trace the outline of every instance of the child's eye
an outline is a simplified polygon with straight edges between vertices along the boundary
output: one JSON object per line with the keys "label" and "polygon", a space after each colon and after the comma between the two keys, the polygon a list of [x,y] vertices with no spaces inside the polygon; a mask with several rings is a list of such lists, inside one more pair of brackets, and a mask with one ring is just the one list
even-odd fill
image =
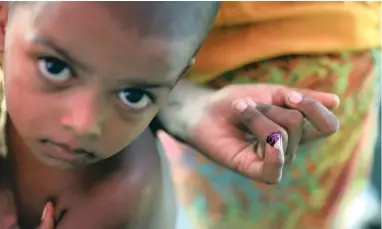
{"label": "child's eye", "polygon": [[38,66],[39,70],[42,74],[43,75],[50,80],[56,82],[64,82],[71,78],[71,71],[67,64],[57,58],[53,57],[46,56],[44,57],[40,57],[38,60]]}
{"label": "child's eye", "polygon": [[154,96],[150,93],[140,89],[126,89],[118,93],[118,96],[121,101],[128,106],[134,109],[142,109],[146,107],[151,103],[155,102],[154,100]]}

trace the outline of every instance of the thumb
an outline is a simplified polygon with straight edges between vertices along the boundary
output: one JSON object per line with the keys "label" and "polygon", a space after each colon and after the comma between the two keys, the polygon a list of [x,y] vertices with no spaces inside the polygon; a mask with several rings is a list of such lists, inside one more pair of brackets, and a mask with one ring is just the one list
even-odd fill
{"label": "thumb", "polygon": [[41,223],[38,229],[53,229],[54,227],[54,208],[52,203],[48,201],[44,208],[41,218]]}

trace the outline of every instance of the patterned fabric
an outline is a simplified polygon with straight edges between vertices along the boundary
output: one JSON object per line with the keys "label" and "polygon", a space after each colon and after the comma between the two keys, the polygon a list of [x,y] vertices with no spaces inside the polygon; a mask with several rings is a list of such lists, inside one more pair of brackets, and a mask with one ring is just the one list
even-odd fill
{"label": "patterned fabric", "polygon": [[[209,87],[220,88],[230,84],[246,84],[262,82],[276,83],[299,88],[306,88],[335,93],[341,98],[341,105],[335,112],[341,123],[340,131],[333,136],[322,141],[311,143],[300,147],[295,162],[290,166],[285,167],[284,177],[278,186],[269,186],[250,181],[211,162],[200,154],[184,145],[176,144],[167,136],[161,139],[171,162],[173,176],[179,197],[191,220],[195,229],[231,229],[235,228],[252,229],[317,229],[332,228],[334,218],[339,216],[348,201],[360,192],[366,185],[371,163],[372,151],[375,138],[376,113],[375,109],[376,80],[372,55],[370,51],[346,52],[337,54],[284,56],[255,63],[225,73],[208,83]],[[378,56],[380,51],[374,50]]]}
{"label": "patterned fabric", "polygon": [[225,72],[239,67],[249,63],[284,55],[295,54],[318,54],[347,51],[357,51],[380,47],[381,37],[381,1],[372,2],[358,1],[307,1],[303,2],[287,1],[223,1],[221,5],[214,28],[212,29],[196,57],[195,67],[191,69],[189,76],[194,82],[203,83],[211,80]]}

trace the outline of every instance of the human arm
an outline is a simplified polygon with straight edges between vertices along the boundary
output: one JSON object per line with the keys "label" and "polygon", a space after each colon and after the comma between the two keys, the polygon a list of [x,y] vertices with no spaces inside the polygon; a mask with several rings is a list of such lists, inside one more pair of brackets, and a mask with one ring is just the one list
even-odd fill
{"label": "human arm", "polygon": [[[272,183],[277,183],[281,176],[282,167],[284,163],[283,158],[279,159],[281,153],[287,155],[289,160],[293,160],[296,150],[300,144],[329,136],[337,131],[340,123],[330,110],[335,108],[340,104],[337,95],[309,90],[295,89],[273,84],[253,84],[229,86],[216,91],[210,89],[199,87],[185,80],[181,80],[172,93],[168,101],[159,113],[158,118],[166,131],[172,135],[196,148],[205,155],[220,164],[252,179]],[[272,160],[264,160],[267,156],[267,149],[264,156],[265,140],[270,132],[281,131],[283,148]],[[255,102],[255,106],[241,113],[236,113],[232,107],[239,99],[249,99]],[[248,140],[243,138],[250,132],[260,143],[258,148],[253,148]],[[298,104],[293,104],[289,96],[295,91],[299,91],[298,95],[302,95],[302,101]],[[272,172],[263,172],[264,168],[272,167]]]}

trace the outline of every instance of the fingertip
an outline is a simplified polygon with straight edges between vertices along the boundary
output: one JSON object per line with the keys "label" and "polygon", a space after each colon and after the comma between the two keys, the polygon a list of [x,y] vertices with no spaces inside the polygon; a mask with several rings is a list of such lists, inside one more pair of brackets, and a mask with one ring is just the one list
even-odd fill
{"label": "fingertip", "polygon": [[234,111],[238,113],[242,113],[246,111],[248,108],[252,108],[256,107],[257,104],[251,98],[247,97],[247,98],[235,100],[232,104],[232,107]]}
{"label": "fingertip", "polygon": [[43,220],[47,217],[46,216],[49,206],[49,202],[45,204],[41,217],[41,219],[39,220],[43,221],[45,221]]}
{"label": "fingertip", "polygon": [[334,94],[333,97],[333,109],[338,108],[340,104],[340,100],[339,96],[338,96]]}
{"label": "fingertip", "polygon": [[232,104],[232,107],[235,112],[240,113],[244,112],[249,107],[245,100],[243,99],[237,99],[239,100],[235,100]]}
{"label": "fingertip", "polygon": [[43,229],[48,228],[52,228],[54,225],[54,207],[52,202],[48,201],[44,207],[44,209],[42,213],[41,220],[41,224],[39,228]]}
{"label": "fingertip", "polygon": [[279,132],[272,132],[267,136],[266,140],[266,144],[267,143],[271,146],[277,149],[280,149],[280,145],[282,141],[281,133]]}
{"label": "fingertip", "polygon": [[245,99],[245,100],[248,106],[254,108],[258,105],[256,103],[252,98],[248,97],[246,98]]}
{"label": "fingertip", "polygon": [[285,159],[284,156],[283,142],[282,137],[280,132],[272,132],[267,136],[266,143],[267,147],[265,156],[266,160],[277,164],[283,164]]}
{"label": "fingertip", "polygon": [[297,105],[302,102],[303,98],[302,94],[299,93],[295,91],[293,91],[289,94],[288,99],[289,103],[294,104],[292,105]]}

